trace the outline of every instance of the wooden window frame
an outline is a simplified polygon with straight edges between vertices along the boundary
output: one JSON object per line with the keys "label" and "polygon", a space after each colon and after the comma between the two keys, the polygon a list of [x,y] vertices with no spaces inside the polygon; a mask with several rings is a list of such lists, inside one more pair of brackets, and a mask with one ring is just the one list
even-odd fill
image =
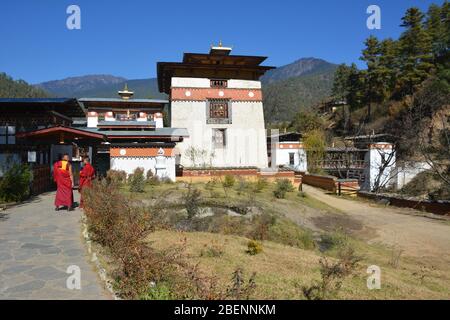
{"label": "wooden window frame", "polygon": [[228,80],[224,79],[210,79],[210,87],[213,88],[227,88],[228,86]]}
{"label": "wooden window frame", "polygon": [[[9,125],[5,124],[7,125],[1,125],[0,128],[0,137],[4,137],[5,141],[5,143],[2,143],[0,140],[0,145],[15,145],[16,143],[16,138],[15,140],[16,132],[16,126]],[[14,132],[15,133],[9,133],[9,128],[13,128]],[[13,142],[10,142],[10,140],[12,137]],[[4,132],[1,130],[5,130]]]}
{"label": "wooden window frame", "polygon": [[[207,99],[206,114],[206,119],[207,124],[231,124],[232,122],[232,110],[231,106],[232,106],[231,100],[227,99],[209,99],[208,101]],[[225,116],[221,117],[214,116],[214,110],[211,110],[216,107],[214,106],[217,104],[225,104],[226,106]]]}

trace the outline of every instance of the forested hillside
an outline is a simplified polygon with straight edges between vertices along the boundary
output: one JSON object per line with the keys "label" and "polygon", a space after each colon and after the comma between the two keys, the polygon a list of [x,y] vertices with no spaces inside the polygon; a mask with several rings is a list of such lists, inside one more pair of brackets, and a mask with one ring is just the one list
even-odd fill
{"label": "forested hillside", "polygon": [[9,76],[5,73],[0,73],[0,98],[35,98],[48,97],[51,95],[39,88],[33,86],[22,80],[14,80]]}
{"label": "forested hillside", "polygon": [[[291,121],[299,111],[307,109],[315,105],[331,94],[333,83],[334,75],[337,65],[327,64],[325,68],[323,65],[316,66],[317,68],[309,71],[304,75],[289,78],[282,80],[278,77],[271,79],[269,84],[263,81],[264,114],[266,123],[270,124],[287,121]],[[286,70],[282,71],[285,75]]]}
{"label": "forested hillside", "polygon": [[110,75],[86,75],[84,76],[74,77],[46,82],[37,85],[37,86],[46,90],[59,97],[75,97],[79,98],[84,97],[91,97],[114,98],[118,97],[117,92],[123,88],[126,82],[130,90],[134,91],[134,98],[168,98],[165,94],[159,92],[156,79],[155,78],[143,79],[127,79]]}
{"label": "forested hillside", "polygon": [[[425,184],[426,179],[420,180],[416,186],[415,194],[425,194],[429,197],[444,199],[450,199],[450,53],[450,4],[446,0],[442,6],[432,4],[425,14],[415,7],[407,10],[401,21],[403,31],[398,39],[381,39],[371,36],[365,41],[360,59],[366,63],[367,68],[360,70],[354,65],[340,65],[336,72],[328,107],[322,104],[321,113],[302,111],[287,125],[288,129],[302,132],[307,140],[313,137],[315,142],[326,136],[327,143],[346,145],[349,140],[343,139],[348,136],[382,134],[395,145],[397,162],[414,161],[425,163],[430,167],[429,176],[433,183],[433,192],[430,185]],[[345,105],[332,103],[344,101]]]}
{"label": "forested hillside", "polygon": [[[125,78],[102,74],[103,75],[90,75],[73,77],[69,77],[64,79],[58,80],[54,80],[41,83],[36,86],[41,88],[57,96],[62,97],[80,97],[82,92],[90,91],[91,90],[95,90],[96,88],[125,83],[126,79]],[[117,92],[113,93],[117,95]]]}

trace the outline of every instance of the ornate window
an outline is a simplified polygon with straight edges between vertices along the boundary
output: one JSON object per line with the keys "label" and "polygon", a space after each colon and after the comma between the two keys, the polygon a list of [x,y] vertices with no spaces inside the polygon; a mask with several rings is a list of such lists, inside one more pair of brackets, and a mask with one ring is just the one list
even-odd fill
{"label": "ornate window", "polygon": [[210,83],[211,88],[227,88],[228,81],[226,80],[216,79],[212,79],[211,78]]}
{"label": "ornate window", "polygon": [[216,124],[218,123],[227,124],[231,123],[231,114],[230,101],[226,99],[210,99],[207,104],[207,123],[211,123]]}

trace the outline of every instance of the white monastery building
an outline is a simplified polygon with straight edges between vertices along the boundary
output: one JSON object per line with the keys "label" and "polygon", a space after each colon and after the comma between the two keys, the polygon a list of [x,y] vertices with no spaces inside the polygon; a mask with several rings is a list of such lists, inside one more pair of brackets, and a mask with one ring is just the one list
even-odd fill
{"label": "white monastery building", "polygon": [[[225,169],[240,171],[272,168],[258,171],[267,175],[273,174],[275,168],[283,167],[292,172],[307,172],[307,156],[299,133],[286,133],[267,136],[264,122],[263,99],[260,77],[273,67],[261,65],[267,57],[257,56],[231,55],[232,49],[221,44],[210,48],[209,53],[184,53],[182,62],[157,62],[158,85],[160,92],[167,94],[169,99],[133,99],[133,92],[126,87],[118,92],[119,98],[36,98],[0,99],[0,168],[17,161],[32,165],[36,183],[35,192],[47,190],[50,182],[52,164],[64,153],[70,154],[75,169],[79,167],[82,156],[89,156],[99,175],[105,175],[108,170],[119,170],[131,174],[138,166],[158,177],[175,181],[178,172],[183,177],[183,169],[199,172],[204,168]],[[405,172],[396,167],[395,147],[387,142],[367,142],[365,137],[352,137],[356,139],[363,138],[364,147],[347,150],[327,149],[327,158],[322,161],[322,168],[335,174],[347,169],[364,178],[362,188],[370,191],[376,185],[388,185],[397,180],[403,184],[424,168],[413,168]]]}
{"label": "white monastery building", "polygon": [[261,84],[259,78],[268,70],[274,68],[260,65],[267,57],[231,55],[231,48],[220,45],[211,49],[209,54],[191,53],[185,53],[182,62],[158,62],[158,78],[160,91],[168,94],[170,102],[170,126],[178,128],[186,128],[190,136],[178,143],[175,149],[177,163],[185,167],[192,167],[205,164],[214,167],[253,167],[264,168],[268,166],[267,156],[266,135],[264,120]]}

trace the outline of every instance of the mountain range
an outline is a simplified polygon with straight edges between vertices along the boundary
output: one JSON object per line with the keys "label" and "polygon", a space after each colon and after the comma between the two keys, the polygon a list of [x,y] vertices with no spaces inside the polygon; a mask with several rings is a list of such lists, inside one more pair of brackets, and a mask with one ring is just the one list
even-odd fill
{"label": "mountain range", "polygon": [[[283,121],[289,121],[300,109],[311,107],[330,95],[334,75],[337,65],[324,60],[310,57],[299,59],[293,63],[268,71],[261,79],[263,88],[265,117],[267,123]],[[117,97],[117,91],[123,88],[126,82],[129,89],[135,92],[134,98],[168,98],[165,94],[159,92],[156,78],[140,79],[128,79],[111,75],[88,75],[75,77],[45,82],[35,85],[39,88],[44,90],[52,95],[60,97]]]}

